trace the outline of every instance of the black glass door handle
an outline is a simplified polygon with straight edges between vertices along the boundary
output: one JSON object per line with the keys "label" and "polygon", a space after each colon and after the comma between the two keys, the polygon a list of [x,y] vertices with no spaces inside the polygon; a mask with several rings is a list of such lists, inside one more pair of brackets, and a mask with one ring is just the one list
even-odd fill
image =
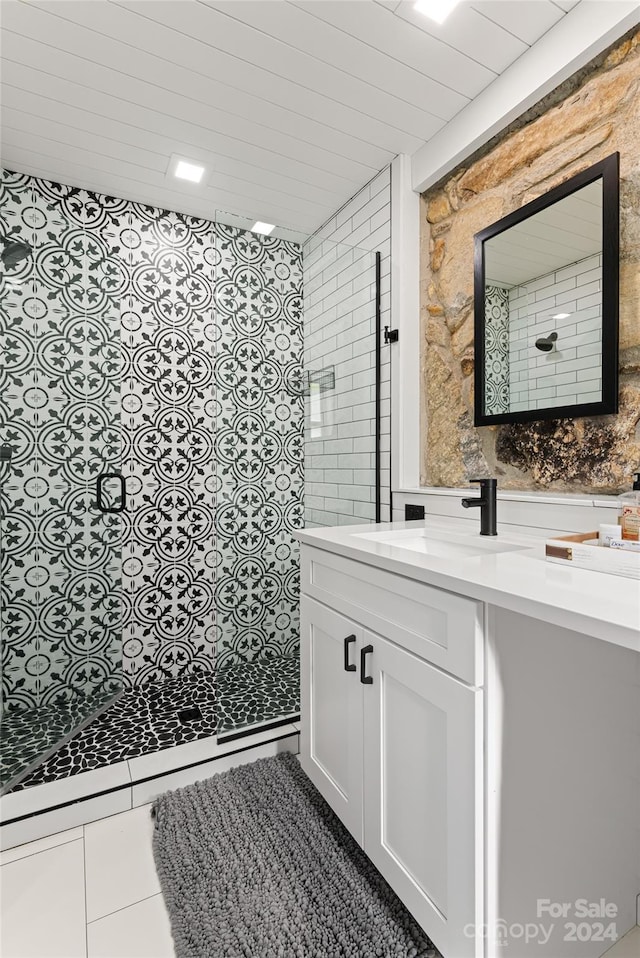
{"label": "black glass door handle", "polygon": [[350,664],[349,655],[349,650],[352,643],[355,643],[356,639],[355,633],[344,638],[344,670],[348,672],[354,672],[358,670],[355,663]]}
{"label": "black glass door handle", "polygon": [[[125,478],[121,473],[113,472],[105,472],[97,477],[96,484],[96,504],[98,509],[104,513],[119,513],[124,511],[126,507],[126,483]],[[120,504],[113,506],[106,505],[103,497],[103,483],[110,479],[117,479],[120,484]]]}
{"label": "black glass door handle", "polygon": [[366,656],[373,652],[373,645],[367,645],[362,648],[360,654],[360,680],[362,684],[373,684],[373,677],[366,674]]}

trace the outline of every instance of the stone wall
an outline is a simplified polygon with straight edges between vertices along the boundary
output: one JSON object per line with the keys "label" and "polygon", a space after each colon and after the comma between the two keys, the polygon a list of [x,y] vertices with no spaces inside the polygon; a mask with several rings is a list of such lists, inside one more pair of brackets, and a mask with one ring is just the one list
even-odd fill
{"label": "stone wall", "polygon": [[[501,488],[616,493],[629,487],[631,474],[640,466],[640,31],[619,42],[611,51],[550,95],[548,109],[533,108],[529,122],[522,123],[423,195],[421,213],[421,270],[422,484],[430,486],[462,486],[473,476],[497,475]],[[619,414],[610,416],[475,428],[473,424],[474,361],[473,356],[473,234],[616,151],[620,152],[620,371]]]}

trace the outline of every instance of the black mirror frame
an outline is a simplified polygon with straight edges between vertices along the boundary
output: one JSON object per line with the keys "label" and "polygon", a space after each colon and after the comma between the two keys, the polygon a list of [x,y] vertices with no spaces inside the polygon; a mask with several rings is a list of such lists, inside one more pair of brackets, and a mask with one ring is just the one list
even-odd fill
{"label": "black mirror frame", "polygon": [[[616,152],[476,234],[474,238],[474,426],[481,426],[612,414],[618,412],[618,338],[619,316],[619,153]],[[603,182],[603,222],[602,309],[603,322],[602,337],[602,399],[598,402],[586,403],[494,414],[485,414],[485,285],[484,242],[600,178]]]}

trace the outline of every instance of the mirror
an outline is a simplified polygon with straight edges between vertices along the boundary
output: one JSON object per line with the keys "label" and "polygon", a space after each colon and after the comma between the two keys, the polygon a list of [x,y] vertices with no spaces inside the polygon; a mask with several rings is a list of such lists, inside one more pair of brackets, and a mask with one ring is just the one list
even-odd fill
{"label": "mirror", "polygon": [[607,414],[617,412],[618,388],[619,154],[615,153],[475,235],[474,239],[475,383],[475,426]]}

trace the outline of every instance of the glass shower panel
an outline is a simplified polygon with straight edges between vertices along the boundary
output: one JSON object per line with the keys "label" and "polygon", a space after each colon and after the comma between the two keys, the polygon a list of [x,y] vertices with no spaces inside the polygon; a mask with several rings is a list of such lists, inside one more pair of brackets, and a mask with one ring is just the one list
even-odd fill
{"label": "glass shower panel", "polygon": [[0,563],[2,586],[0,601],[0,643],[2,647],[2,789],[10,788],[110,701],[121,689],[120,571],[121,515],[124,492],[120,475],[119,381],[119,269],[95,235],[90,241],[80,221],[75,221],[73,204],[49,197],[18,174],[4,173],[0,197],[0,332],[2,356],[0,379]]}
{"label": "glass shower panel", "polygon": [[293,532],[302,525],[302,438],[303,434],[301,278],[300,246],[282,239],[259,235],[221,223],[219,216],[216,228],[216,311],[218,335],[215,360],[217,497],[216,508],[216,579],[218,732],[221,736],[291,718],[299,712],[298,650],[299,644],[299,551]]}
{"label": "glass shower panel", "polygon": [[339,244],[312,236],[303,246],[305,431],[304,440],[305,487],[305,525],[309,527],[347,525],[375,522],[376,515],[376,257],[374,252]]}

